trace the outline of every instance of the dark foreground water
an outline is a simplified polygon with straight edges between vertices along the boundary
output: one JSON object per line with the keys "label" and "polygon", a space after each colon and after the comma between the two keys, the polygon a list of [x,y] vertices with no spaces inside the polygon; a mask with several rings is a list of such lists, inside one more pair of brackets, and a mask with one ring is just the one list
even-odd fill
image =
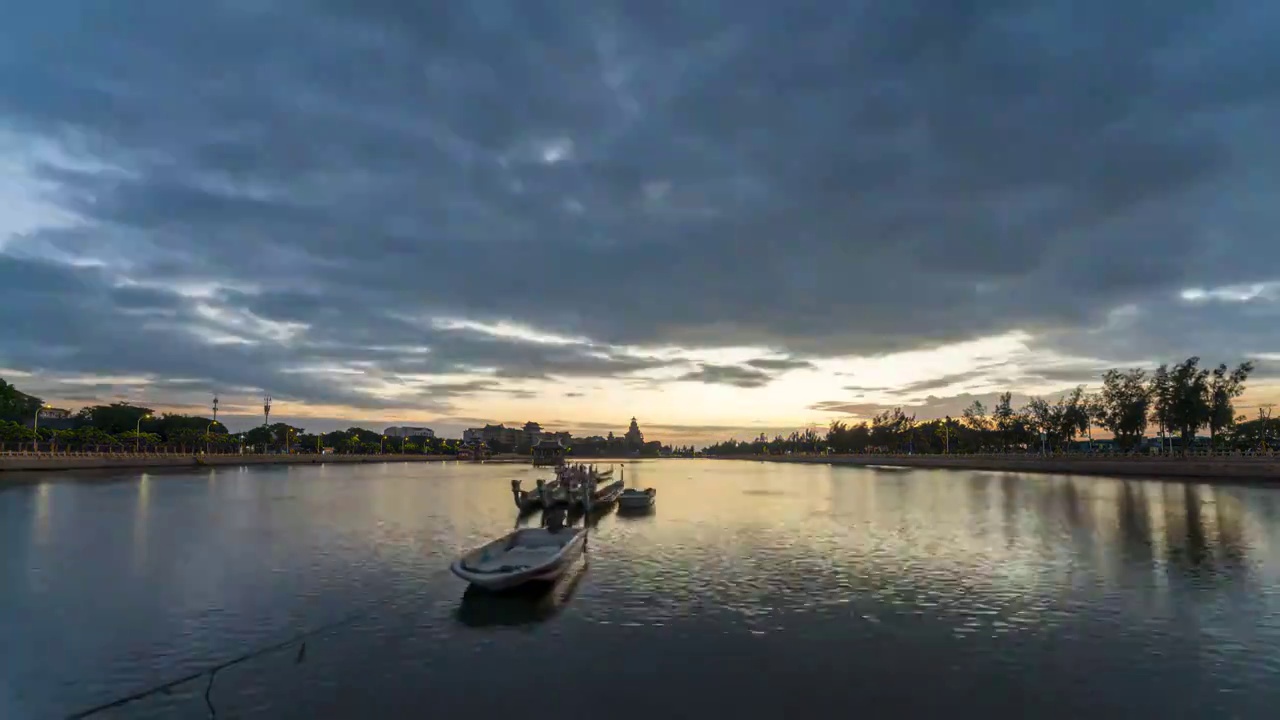
{"label": "dark foreground water", "polygon": [[[843,716],[1161,717],[1275,717],[1280,703],[1280,495],[1267,490],[941,471],[898,471],[672,459],[628,464],[628,480],[659,488],[658,511],[647,517],[604,516],[592,532],[586,564],[545,598],[496,599],[468,593],[446,570],[455,553],[506,531],[515,520],[507,483],[535,472],[522,466],[433,464],[234,469],[198,474],[60,475],[0,490],[0,718],[59,717],[310,631],[304,652],[293,644],[219,672],[209,695],[219,717],[308,718],[563,716],[602,712],[613,718],[784,717],[807,711]],[[207,676],[109,712],[102,717],[206,717]]]}

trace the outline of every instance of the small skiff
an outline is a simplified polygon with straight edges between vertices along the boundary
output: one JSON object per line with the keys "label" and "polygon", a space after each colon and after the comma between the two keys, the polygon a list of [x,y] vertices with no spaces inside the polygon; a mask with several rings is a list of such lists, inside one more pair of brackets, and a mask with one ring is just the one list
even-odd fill
{"label": "small skiff", "polygon": [[553,581],[562,575],[583,552],[586,529],[581,527],[563,527],[554,531],[544,528],[526,528],[517,530],[465,554],[451,565],[451,571],[460,578],[486,590],[497,591],[511,589],[527,583]]}
{"label": "small skiff", "polygon": [[625,485],[622,479],[600,487],[595,487],[591,493],[589,503],[584,493],[574,498],[575,504],[582,509],[601,510],[617,502],[624,489]]}
{"label": "small skiff", "polygon": [[619,510],[646,510],[654,507],[656,500],[656,489],[650,488],[643,490],[632,488],[628,488],[622,492],[618,499]]}

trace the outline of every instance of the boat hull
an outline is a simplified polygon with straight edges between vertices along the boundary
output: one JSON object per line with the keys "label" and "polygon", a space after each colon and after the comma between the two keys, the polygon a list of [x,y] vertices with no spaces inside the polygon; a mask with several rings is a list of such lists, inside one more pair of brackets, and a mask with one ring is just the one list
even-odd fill
{"label": "boat hull", "polygon": [[575,537],[547,562],[539,565],[510,572],[479,572],[469,569],[466,565],[467,557],[476,551],[454,561],[450,567],[454,575],[476,587],[489,591],[496,592],[513,589],[535,583],[553,582],[561,577],[581,556],[584,550],[586,535],[583,529],[567,529],[563,532],[575,532]]}
{"label": "boat hull", "polygon": [[649,488],[643,491],[629,490],[623,492],[618,499],[618,505],[620,510],[624,510],[639,511],[648,510],[654,507],[656,500],[656,489]]}
{"label": "boat hull", "polygon": [[[624,490],[624,482],[620,480],[612,483],[602,488],[597,489],[590,501],[589,509],[599,509],[616,503]],[[587,509],[589,505],[581,498],[575,498],[575,504],[582,509]]]}

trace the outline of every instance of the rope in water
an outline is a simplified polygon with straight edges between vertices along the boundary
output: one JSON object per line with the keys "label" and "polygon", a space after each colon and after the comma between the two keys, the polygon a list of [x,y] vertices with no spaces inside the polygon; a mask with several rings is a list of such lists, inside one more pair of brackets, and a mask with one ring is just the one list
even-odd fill
{"label": "rope in water", "polygon": [[[108,710],[116,709],[154,694],[168,691],[178,686],[208,675],[209,680],[204,693],[204,699],[210,718],[216,717],[216,710],[212,702],[211,693],[218,672],[264,655],[301,643],[295,664],[304,661],[307,640],[318,635],[334,630],[363,618],[373,610],[388,602],[401,597],[401,593],[391,593],[372,602],[362,609],[329,623],[294,635],[284,640],[256,649],[222,662],[157,685],[152,686],[116,699],[69,715],[69,720],[81,720]],[[589,528],[590,523],[584,521],[584,528]],[[588,536],[584,536],[584,551]]]}
{"label": "rope in water", "polygon": [[240,664],[252,659],[301,643],[294,664],[300,663],[305,659],[306,641],[318,635],[332,631],[361,619],[377,608],[391,601],[402,597],[402,593],[395,592],[377,599],[361,609],[328,623],[291,636],[284,640],[255,649],[235,657],[158,685],[154,685],[130,694],[96,706],[76,712],[68,716],[69,720],[78,720],[121,707],[154,694],[166,692],[178,686],[208,675],[209,679],[203,696],[211,718],[216,717],[216,711],[212,703],[211,692],[217,675],[220,671]]}

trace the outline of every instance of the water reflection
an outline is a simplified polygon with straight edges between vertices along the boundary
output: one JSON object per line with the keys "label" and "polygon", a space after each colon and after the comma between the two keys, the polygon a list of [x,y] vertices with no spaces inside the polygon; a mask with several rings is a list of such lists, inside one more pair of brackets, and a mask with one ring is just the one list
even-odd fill
{"label": "water reflection", "polygon": [[[358,613],[360,618],[309,642],[306,662],[254,660],[217,680],[219,711],[238,717],[382,716],[375,706],[461,708],[483,717],[521,710],[521,698],[478,692],[475,680],[494,666],[576,667],[585,696],[610,697],[618,674],[639,673],[656,680],[645,698],[669,713],[696,691],[749,714],[774,695],[811,698],[820,686],[826,706],[862,704],[873,714],[911,716],[917,696],[1004,716],[1002,702],[1019,693],[1056,699],[1042,717],[1191,715],[1255,717],[1252,711],[1280,700],[1280,568],[1276,494],[1258,489],[1000,473],[908,472],[750,463],[675,461],[629,466],[626,480],[660,490],[662,512],[637,517],[606,511],[572,520],[592,528],[586,564],[543,591],[499,598],[468,589],[446,570],[458,553],[520,527],[544,523],[541,512],[512,517],[509,467],[464,465],[279,468],[140,475],[114,482],[49,483],[0,491],[0,618],[0,664],[20,717],[56,717]],[[803,685],[783,687],[739,682],[764,667],[784,667],[806,678]],[[186,716],[161,697],[154,716]],[[469,629],[503,627],[539,632],[477,633]],[[677,669],[663,662],[676,654],[694,659]],[[202,711],[201,688],[190,699],[193,714]],[[566,642],[545,643],[544,629]]]}
{"label": "water reflection", "polygon": [[52,495],[53,491],[51,483],[44,482],[37,484],[33,527],[35,543],[43,545],[48,542],[49,538],[52,508]]}
{"label": "water reflection", "polygon": [[136,575],[141,575],[146,564],[148,555],[148,530],[150,511],[151,478],[150,474],[143,472],[138,482],[133,522],[133,568]]}
{"label": "water reflection", "polygon": [[587,570],[588,561],[584,559],[554,583],[534,583],[500,593],[490,592],[474,586],[468,587],[455,614],[456,620],[466,626],[475,628],[528,626],[546,622],[560,613],[572,599]]}

